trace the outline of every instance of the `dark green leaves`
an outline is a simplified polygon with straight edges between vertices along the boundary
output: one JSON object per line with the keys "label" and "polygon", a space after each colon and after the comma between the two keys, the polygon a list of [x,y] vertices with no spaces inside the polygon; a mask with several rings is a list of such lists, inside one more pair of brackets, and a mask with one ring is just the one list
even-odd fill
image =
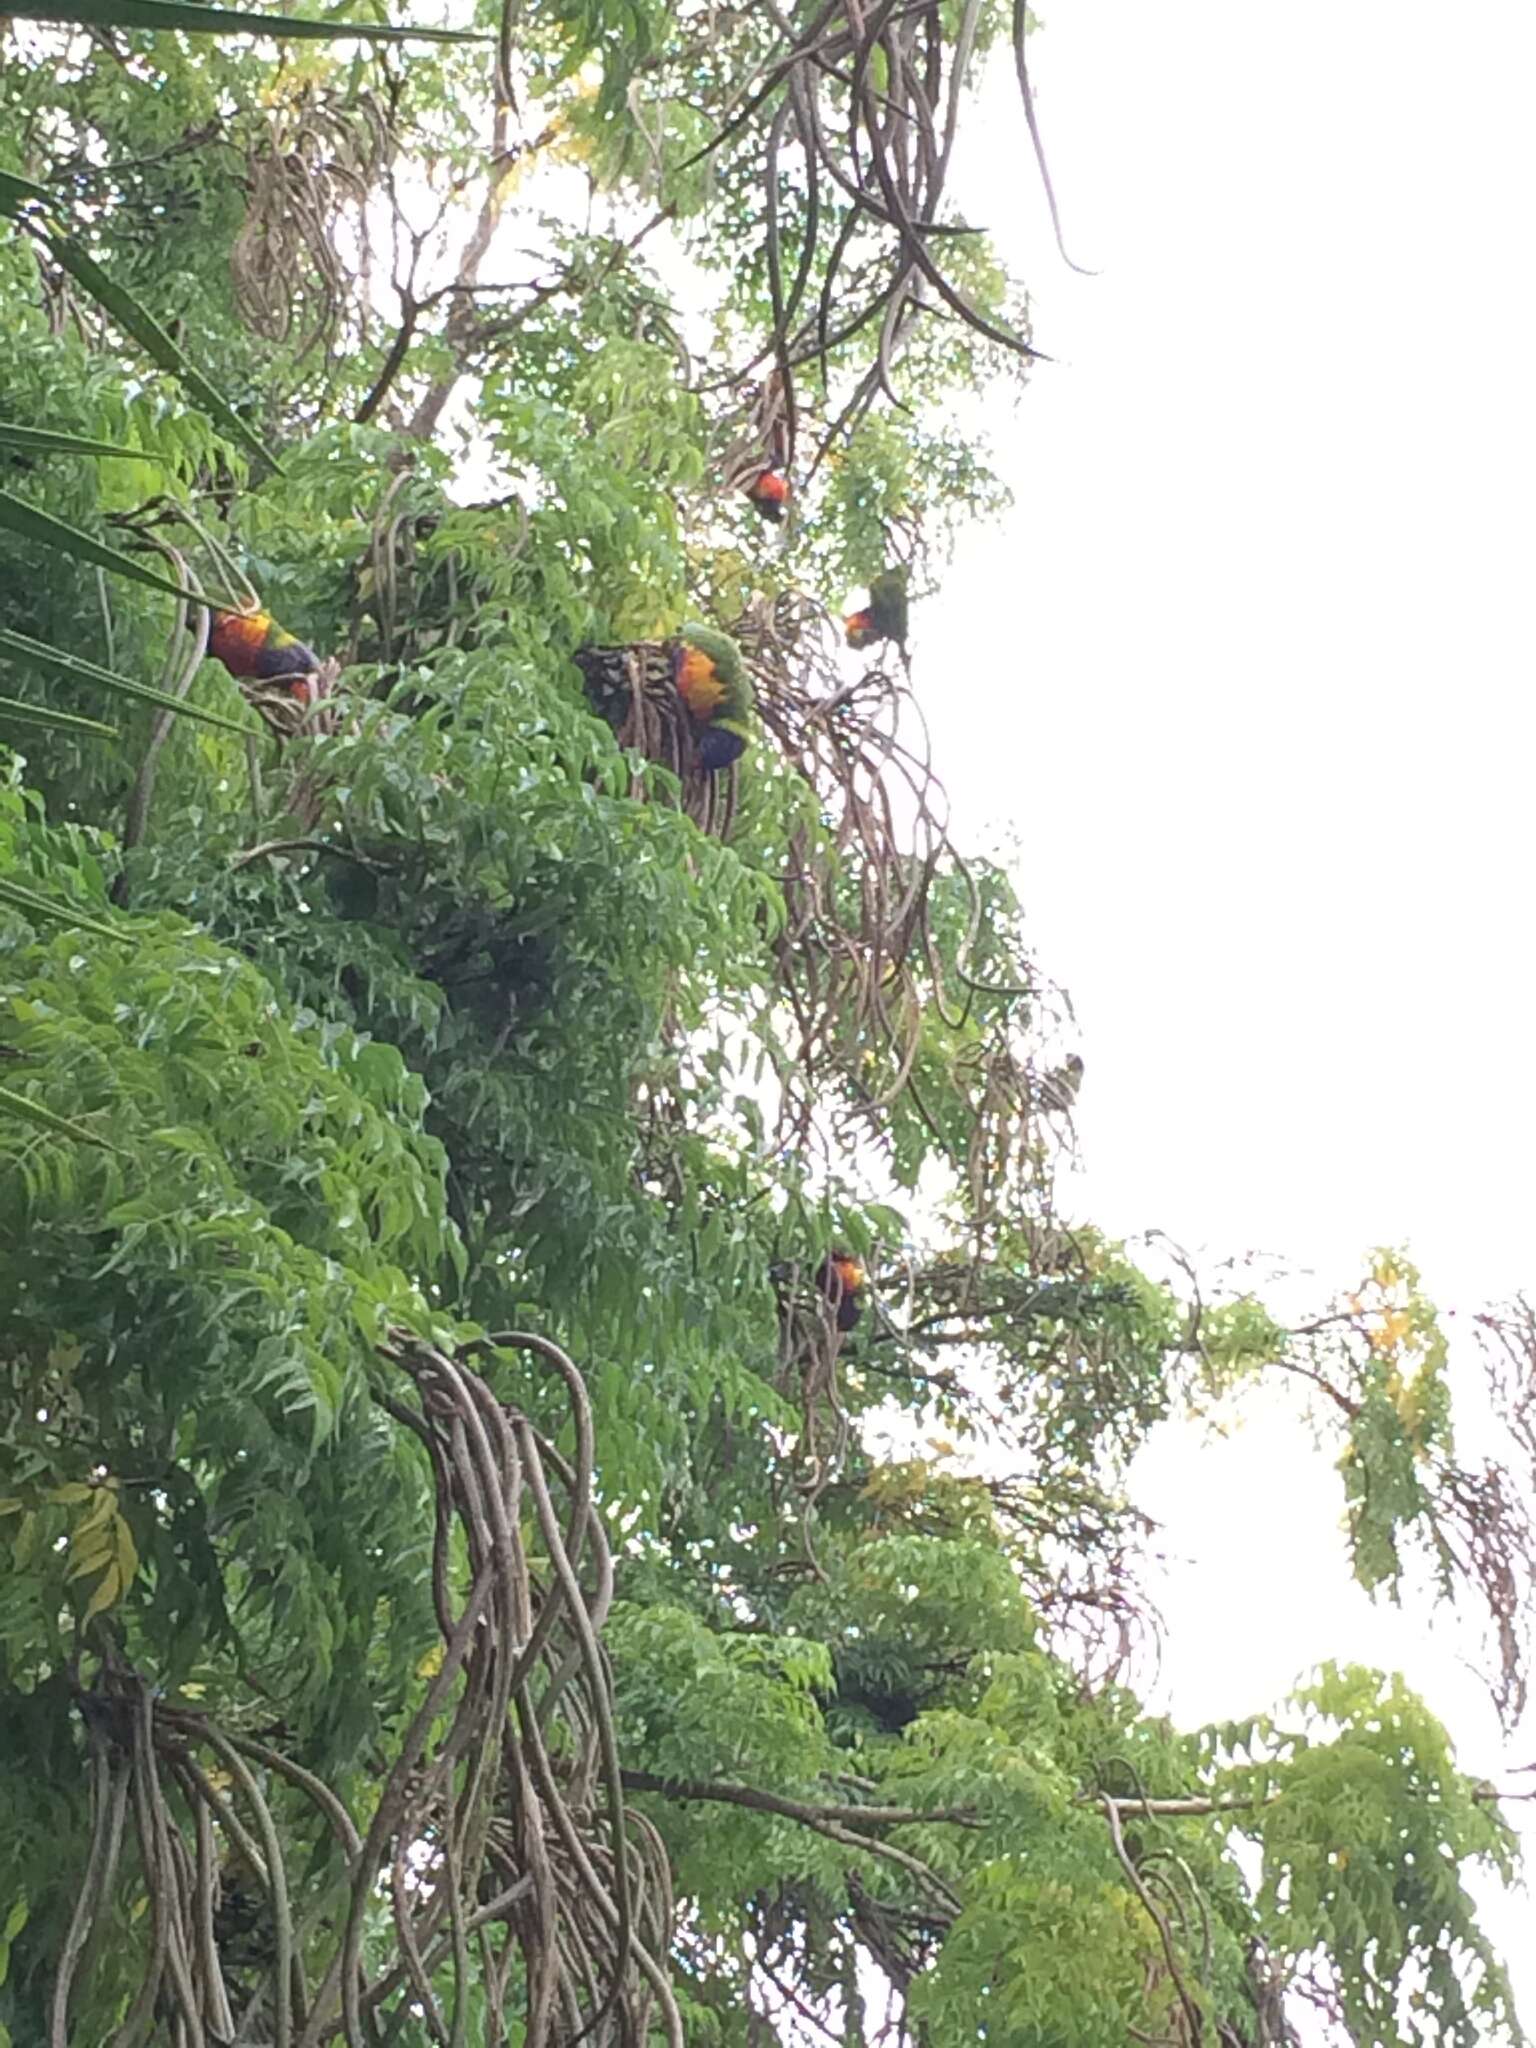
{"label": "dark green leaves", "polygon": [[37,728],[100,737],[116,737],[116,728],[96,720],[57,710],[51,707],[29,704],[22,700],[0,694],[0,724],[30,725]]}
{"label": "dark green leaves", "polygon": [[13,172],[0,169],[0,214],[15,218],[31,203],[47,203],[54,197],[46,188]]}
{"label": "dark green leaves", "polygon": [[67,904],[55,902],[26,886],[6,877],[0,877],[0,901],[22,912],[31,920],[55,923],[71,929],[79,929],[110,940],[124,940],[130,937],[129,933],[86,915]]}
{"label": "dark green leaves", "polygon": [[[158,366],[181,380],[193,398],[225,431],[263,461],[280,468],[268,447],[139,300],[109,278],[76,238],[50,234],[45,237],[47,247],[57,261],[145,351]],[[203,9],[191,7],[177,11],[200,13]]]}
{"label": "dark green leaves", "polygon": [[191,0],[20,0],[6,11],[19,18],[103,28],[130,29],[227,36],[248,35],[279,40],[309,39],[329,41],[473,43],[492,40],[487,36],[466,31],[294,17],[191,4]]}
{"label": "dark green leaves", "polygon": [[[103,668],[83,658],[66,653],[8,629],[0,628],[0,658],[148,703],[182,716],[243,735],[251,729],[248,725]],[[0,493],[0,525],[4,524],[5,497]]]}
{"label": "dark green leaves", "polygon": [[78,1143],[97,1146],[110,1151],[118,1150],[108,1140],[76,1120],[60,1115],[43,1104],[7,1086],[0,1085],[0,1116],[8,1116],[33,1125],[40,1131]]}
{"label": "dark green leaves", "polygon": [[144,459],[142,451],[118,444],[89,439],[80,436],[27,426],[12,421],[0,421],[0,447],[9,447],[28,453],[77,455],[108,459]]}
{"label": "dark green leaves", "polygon": [[156,589],[196,603],[197,596],[131,556],[104,543],[32,503],[0,489],[0,528]]}
{"label": "dark green leaves", "polygon": [[[138,298],[108,276],[75,235],[62,225],[56,196],[34,182],[0,170],[0,211],[29,226],[57,262],[148,355],[158,366],[181,381],[197,403],[229,435],[262,460],[278,465],[266,446],[168,332]],[[199,15],[206,10],[193,6],[177,10]],[[133,0],[136,5],[153,4],[153,0]]]}

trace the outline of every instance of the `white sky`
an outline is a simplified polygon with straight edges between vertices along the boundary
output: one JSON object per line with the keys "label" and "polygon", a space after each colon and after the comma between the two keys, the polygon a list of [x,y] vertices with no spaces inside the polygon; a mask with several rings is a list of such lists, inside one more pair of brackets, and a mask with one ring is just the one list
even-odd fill
{"label": "white sky", "polygon": [[[1073,256],[1103,274],[1081,279],[1059,263],[1005,74],[970,137],[970,217],[995,226],[1033,290],[1038,345],[1052,354],[999,441],[1018,507],[991,533],[968,536],[944,591],[914,621],[914,667],[964,841],[1011,831],[1041,962],[1075,997],[1088,1072],[1077,1122],[1087,1161],[1081,1208],[1113,1231],[1159,1228],[1215,1257],[1259,1246],[1316,1269],[1319,1297],[1354,1280],[1369,1246],[1406,1241],[1434,1298],[1466,1313],[1536,1279],[1530,1175],[1536,1147],[1530,942],[1532,658],[1526,579],[1535,541],[1536,408],[1529,367],[1536,184],[1536,6],[1368,1],[1297,13],[1215,0],[1155,8],[1125,0],[1043,4],[1045,31],[1030,41],[1037,102]],[[1330,1655],[1402,1668],[1451,1726],[1471,1770],[1536,1762],[1536,1728],[1506,1748],[1448,1627],[1373,1609],[1346,1581],[1336,1476],[1299,1427],[1263,1413],[1226,1446],[1170,1429],[1143,1458],[1137,1496],[1166,1525],[1168,1642],[1161,1698],[1184,1724],[1272,1704],[1302,1669]],[[1532,1905],[1521,1896],[1489,1903],[1488,1927],[1507,1946],[1528,2024],[1536,2027]]]}

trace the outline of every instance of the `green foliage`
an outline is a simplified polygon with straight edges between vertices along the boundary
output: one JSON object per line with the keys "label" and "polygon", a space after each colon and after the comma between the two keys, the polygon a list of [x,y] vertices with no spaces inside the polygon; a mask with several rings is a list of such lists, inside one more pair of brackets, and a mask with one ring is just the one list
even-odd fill
{"label": "green foliage", "polygon": [[[389,1320],[425,1321],[426,1312],[403,1270],[434,1265],[451,1252],[440,1148],[420,1131],[426,1093],[394,1052],[287,1006],[257,972],[174,917],[133,920],[131,948],[66,934],[35,938],[13,915],[7,927],[0,1016],[16,1072],[66,1105],[112,1148],[86,1152],[63,1136],[4,1129],[6,1201],[0,1259],[8,1302],[7,1478],[35,1487],[79,1484],[100,1465],[139,1488],[124,1510],[146,1572],[137,1594],[154,1629],[154,1658],[170,1683],[185,1677],[219,1642],[238,1643],[246,1671],[284,1675],[317,1698],[370,1651],[375,1610],[408,1590],[378,1577],[388,1555],[409,1555],[420,1479],[381,1494],[378,1470],[401,1462],[368,1409],[371,1346]],[[3,1657],[12,1682],[30,1691],[72,1654],[65,1559],[23,1525],[6,1607]],[[44,869],[108,913],[97,850],[88,834],[42,829],[11,793],[11,853],[21,871]],[[258,1583],[274,1590],[231,1635],[230,1610]],[[343,1435],[360,1453],[336,1462]],[[330,1711],[357,1712],[333,1693]]]}
{"label": "green foliage", "polygon": [[[1362,1580],[1395,1591],[1411,1539],[1449,1571],[1454,1472],[1443,1339],[1407,1262],[1383,1256],[1359,1298],[1295,1335],[1250,1295],[1192,1303],[1053,1201],[1059,1139],[1038,1099],[1051,1012],[1006,872],[870,826],[907,802],[854,760],[862,712],[789,688],[761,652],[806,589],[835,600],[910,551],[916,597],[955,530],[1002,499],[954,407],[1018,359],[963,322],[921,322],[885,368],[898,409],[832,425],[877,344],[849,331],[801,378],[802,434],[832,437],[776,552],[716,488],[748,358],[778,293],[837,296],[828,241],[805,223],[805,157],[779,139],[776,279],[761,168],[768,115],[735,95],[776,61],[776,20],[614,0],[542,0],[518,18],[535,121],[484,190],[487,220],[516,216],[533,280],[409,277],[399,338],[363,277],[361,207],[406,183],[451,201],[480,171],[478,53],[288,57],[150,31],[143,0],[120,42],[61,33],[0,78],[19,174],[0,177],[0,465],[13,545],[0,568],[0,650],[28,691],[0,797],[0,2038],[40,2040],[89,1849],[100,1690],[127,1672],[333,1785],[368,1822],[384,1770],[443,1667],[441,1595],[465,1591],[465,1541],[436,1523],[437,1470],[399,1408],[398,1332],[432,1339],[562,1468],[580,1437],[547,1362],[485,1332],[537,1331],[571,1351],[590,1401],[595,1509],[617,1555],[600,1672],[636,1807],[669,1856],[680,1909],[651,1945],[676,1963],[688,2040],[752,2044],[775,1977],[857,2043],[871,1962],[902,1986],[925,2041],[1072,2048],[1205,2029],[1244,2044],[1265,2039],[1258,1957],[1333,1981],[1356,2039],[1519,2039],[1504,1980],[1469,1909],[1466,1867],[1510,1868],[1511,1838],[1428,1714],[1395,1680],[1330,1670],[1280,1719],[1184,1738],[1119,1682],[1140,1606],[1130,1464],[1157,1424],[1294,1369],[1324,1397]],[[683,633],[754,688],[763,729],[723,818],[667,766],[621,750],[585,701],[575,650]],[[340,672],[322,721],[281,744],[259,734],[216,663],[190,678],[165,538],[205,590],[239,577]],[[299,1782],[263,1765],[313,1982],[335,1949],[343,1855]],[[72,2011],[76,2039],[112,2039],[135,1995],[150,1879],[131,1847]],[[710,279],[712,340],[648,264],[623,209],[641,194],[672,209]],[[576,164],[620,210],[601,232],[522,201],[517,179]],[[836,1346],[811,1275],[833,1244],[866,1260],[872,1303]],[[945,237],[946,275],[999,318],[1017,298],[980,236]],[[847,215],[841,190],[822,195],[861,291],[877,276],[878,221]],[[868,1425],[897,1418],[934,1454],[879,1463]],[[491,1977],[471,1971],[460,2016],[490,2038]],[[382,1909],[363,1929],[368,1968],[387,1968],[395,1935]],[[467,1813],[503,1765],[456,1758]],[[1006,33],[1008,8],[975,15],[976,52]],[[113,729],[68,717],[114,689]],[[551,1704],[551,1771],[575,1768]],[[288,312],[255,301],[279,272]],[[890,86],[894,44],[864,54]]]}
{"label": "green foliage", "polygon": [[[1459,1872],[1468,1864],[1487,1866],[1510,1878],[1516,1838],[1483,1797],[1485,1790],[1455,1771],[1447,1734],[1399,1679],[1355,1667],[1328,1667],[1291,1702],[1305,1720],[1301,1730],[1266,1721],[1208,1737],[1217,1754],[1237,1746],[1261,1752],[1264,1761],[1230,1767],[1213,1782],[1220,1791],[1249,1793],[1258,1801],[1253,1818],[1239,1822],[1263,1850],[1263,1876],[1257,1903],[1275,1945],[1299,1957],[1310,1948],[1331,1957],[1350,2038],[1377,2048],[1406,2039],[1466,2043],[1518,2038],[1506,1973],[1481,1933]],[[1417,1937],[1430,1926],[1439,1931],[1430,1945]]]}

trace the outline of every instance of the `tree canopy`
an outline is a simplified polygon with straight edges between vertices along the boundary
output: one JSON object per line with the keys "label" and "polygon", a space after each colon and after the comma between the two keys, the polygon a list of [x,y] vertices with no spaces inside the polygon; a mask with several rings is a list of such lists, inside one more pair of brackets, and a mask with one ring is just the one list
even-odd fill
{"label": "tree canopy", "polygon": [[[345,24],[166,0],[31,0],[0,29],[0,2042],[291,2048],[913,2040],[926,2048],[1290,2042],[1302,2011],[1340,2041],[1518,2042],[1508,1984],[1466,1890],[1474,1868],[1512,1874],[1514,1836],[1426,1708],[1391,1674],[1333,1666],[1244,1724],[1179,1730],[1134,1694],[1152,1616],[1130,1465],[1155,1426],[1282,1381],[1313,1404],[1363,1585],[1482,1610],[1500,1711],[1524,1706],[1536,1332],[1524,1303],[1482,1319],[1503,1461],[1457,1452],[1444,1334],[1417,1271],[1388,1249],[1298,1326],[1230,1272],[1150,1271],[1057,1199],[1079,1081],[1069,1007],[1030,952],[1015,879],[952,835],[905,630],[966,527],[1005,500],[986,447],[954,424],[966,393],[1040,384],[1027,296],[947,190],[961,113],[989,65],[1017,73],[1021,156],[1038,154],[1025,2],[559,0]],[[868,1425],[896,1417],[913,1454],[882,1462]],[[705,744],[724,713],[745,750]]]}

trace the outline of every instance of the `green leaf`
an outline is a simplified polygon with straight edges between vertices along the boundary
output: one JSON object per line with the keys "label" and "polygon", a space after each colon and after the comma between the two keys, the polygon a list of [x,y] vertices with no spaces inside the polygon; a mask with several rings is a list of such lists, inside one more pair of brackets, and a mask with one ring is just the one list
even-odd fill
{"label": "green leaf", "polygon": [[168,30],[197,34],[252,35],[278,39],[362,40],[378,42],[430,41],[444,43],[488,42],[494,38],[482,33],[446,29],[295,18],[194,4],[196,0],[22,0],[6,10],[14,17],[108,28]]}
{"label": "green leaf", "polygon": [[[26,1925],[30,1914],[30,1903],[24,1894],[15,1900],[0,1932],[0,1987],[4,1984],[9,1971],[10,1951],[16,1937]],[[8,2048],[10,2037],[4,2027],[0,2025],[0,2048]]]}
{"label": "green leaf", "polygon": [[0,719],[7,719],[13,723],[63,731],[73,731],[94,736],[117,737],[116,728],[96,720],[42,706],[37,706],[0,694]]}
{"label": "green leaf", "polygon": [[121,1151],[120,1147],[81,1124],[57,1113],[4,1085],[0,1085],[0,1112],[7,1112],[21,1121],[29,1122],[50,1133],[116,1153]]}
{"label": "green leaf", "polygon": [[142,461],[147,459],[143,451],[112,443],[94,440],[56,431],[31,427],[8,421],[0,421],[0,446],[8,446],[36,452],[86,455],[101,458],[128,458]]}
{"label": "green leaf", "polygon": [[6,491],[0,490],[0,527],[159,590],[193,602],[201,601],[196,594],[142,565],[133,558]]}
{"label": "green leaf", "polygon": [[[179,379],[197,402],[227,433],[280,473],[281,466],[257,434],[187,356],[174,339],[132,295],[108,277],[80,243],[66,236],[48,235],[45,242],[59,263],[165,371]],[[171,10],[199,14],[208,11],[191,5]],[[136,5],[145,5],[147,0],[133,0]]]}
{"label": "green leaf", "polygon": [[132,934],[92,918],[65,904],[54,902],[23,885],[6,878],[0,878],[0,902],[8,903],[30,917],[43,919],[113,940],[131,940]]}
{"label": "green leaf", "polygon": [[65,677],[160,706],[173,712],[243,736],[249,734],[250,726],[119,674],[5,628],[0,628],[0,654]]}
{"label": "green leaf", "polygon": [[46,188],[12,172],[0,170],[0,214],[15,217],[28,202],[48,202],[53,197]]}

